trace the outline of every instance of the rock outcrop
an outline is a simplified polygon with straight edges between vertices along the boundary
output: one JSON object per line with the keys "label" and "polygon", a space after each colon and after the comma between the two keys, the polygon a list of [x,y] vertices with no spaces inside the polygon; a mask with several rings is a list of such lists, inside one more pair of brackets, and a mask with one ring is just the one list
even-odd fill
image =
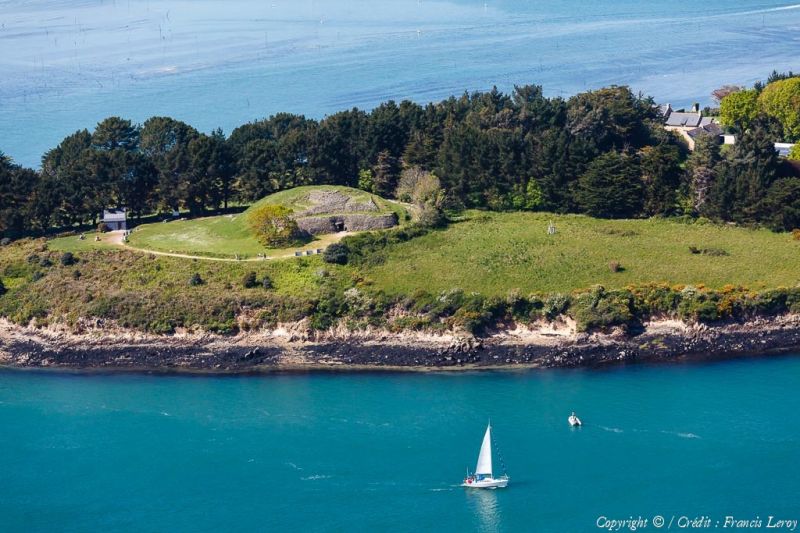
{"label": "rock outcrop", "polygon": [[149,371],[250,372],[326,369],[354,370],[361,369],[470,369],[508,367],[572,367],[650,361],[692,360],[778,353],[800,350],[800,316],[790,315],[744,322],[702,326],[671,322],[651,323],[640,334],[571,334],[554,336],[543,328],[499,331],[483,339],[456,333],[392,332],[381,330],[351,330],[336,328],[326,332],[310,331],[307,324],[282,325],[273,330],[243,332],[235,336],[212,335],[199,332],[163,336],[142,334],[104,324],[78,333],[50,328],[21,327],[0,319],[0,365],[30,368],[100,369]]}

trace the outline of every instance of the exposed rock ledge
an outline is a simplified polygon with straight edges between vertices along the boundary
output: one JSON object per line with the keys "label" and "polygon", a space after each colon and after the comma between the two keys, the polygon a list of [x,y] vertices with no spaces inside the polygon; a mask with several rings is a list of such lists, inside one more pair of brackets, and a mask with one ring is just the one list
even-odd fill
{"label": "exposed rock ledge", "polygon": [[329,369],[353,370],[386,369],[403,370],[589,366],[621,362],[688,360],[788,352],[800,349],[800,316],[793,315],[711,326],[665,320],[648,323],[640,334],[628,335],[618,331],[610,334],[576,334],[569,324],[541,324],[531,327],[512,326],[482,338],[454,334],[436,335],[413,332],[396,334],[374,330],[350,332],[341,328],[321,333],[309,332],[302,323],[283,326],[270,331],[254,331],[228,336],[184,332],[168,336],[146,335],[101,323],[83,324],[79,333],[56,327],[40,328],[19,326],[0,320],[0,365],[23,368],[95,369],[151,371],[183,371],[235,373]]}

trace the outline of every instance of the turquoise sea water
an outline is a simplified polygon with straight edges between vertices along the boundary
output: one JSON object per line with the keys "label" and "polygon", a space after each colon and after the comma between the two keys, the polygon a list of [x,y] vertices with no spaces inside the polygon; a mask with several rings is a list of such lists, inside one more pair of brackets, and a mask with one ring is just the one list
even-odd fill
{"label": "turquoise sea water", "polygon": [[747,84],[766,77],[772,69],[800,71],[800,4],[791,0],[451,0],[0,0],[0,149],[24,164],[38,166],[41,154],[78,128],[91,127],[101,118],[116,114],[140,121],[154,115],[172,115],[206,131],[221,126],[228,134],[236,125],[283,110],[317,117],[354,106],[369,108],[386,99],[412,99],[423,103],[465,91],[497,87],[508,91],[515,84],[541,83],[549,95],[566,95],[611,84],[625,84],[672,104],[710,103],[710,91],[726,83]]}
{"label": "turquoise sea water", "polygon": [[[179,377],[132,375],[86,375],[9,371],[0,372],[0,530],[9,531],[594,531],[598,518],[705,516],[765,520],[770,515],[800,520],[800,394],[800,357],[791,356],[710,363],[616,367],[611,369],[414,375],[409,374],[289,375],[254,377]],[[506,490],[473,493],[457,486],[467,467],[473,468],[485,425],[489,417],[512,483]],[[584,428],[569,429],[566,418],[573,408],[584,419]]]}

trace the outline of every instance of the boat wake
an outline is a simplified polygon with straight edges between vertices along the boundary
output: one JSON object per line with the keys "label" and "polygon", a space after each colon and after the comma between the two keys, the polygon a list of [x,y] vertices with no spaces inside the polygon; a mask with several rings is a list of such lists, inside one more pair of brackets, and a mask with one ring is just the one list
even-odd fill
{"label": "boat wake", "polygon": [[299,478],[303,481],[311,481],[329,479],[333,476],[327,475],[310,475],[312,476],[303,477]]}
{"label": "boat wake", "polygon": [[613,428],[605,426],[598,426],[605,431],[611,432],[614,433],[623,433],[624,431],[623,429],[619,428]]}
{"label": "boat wake", "polygon": [[687,432],[678,432],[666,431],[662,431],[662,433],[677,436],[681,438],[692,439],[701,439],[702,437],[693,433]]}

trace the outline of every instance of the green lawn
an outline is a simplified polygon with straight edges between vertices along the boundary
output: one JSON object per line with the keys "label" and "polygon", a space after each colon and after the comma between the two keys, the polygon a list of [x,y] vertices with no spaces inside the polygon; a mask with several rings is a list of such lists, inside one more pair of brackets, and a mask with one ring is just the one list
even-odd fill
{"label": "green lawn", "polygon": [[[112,236],[109,234],[85,233],[85,239],[81,240],[78,235],[74,235],[54,239],[47,241],[49,250],[65,252],[68,251],[73,253],[91,250],[110,249],[117,249],[120,247],[110,241]],[[100,241],[95,241],[95,235],[100,235]]]}
{"label": "green lawn", "polygon": [[186,220],[182,220],[139,226],[130,235],[128,244],[132,247],[163,252],[196,255],[206,255],[218,257],[233,257],[237,254],[243,257],[254,257],[258,254],[266,252],[265,248],[251,233],[245,222],[245,214],[219,216]]}
{"label": "green lawn", "polygon": [[[453,288],[502,295],[515,288],[523,292],[565,292],[600,284],[610,288],[652,282],[666,282],[670,284],[704,284],[711,288],[720,288],[728,284],[743,285],[753,289],[797,285],[800,281],[800,243],[789,234],[712,225],[688,224],[663,220],[600,220],[578,215],[557,215],[538,213],[490,213],[471,211],[464,221],[452,224],[447,228],[390,248],[385,263],[367,270],[366,275],[378,287],[390,293],[412,293],[416,288],[436,292]],[[689,246],[705,249],[722,249],[730,255],[724,256],[691,254]],[[613,261],[619,262],[624,270],[613,273],[608,265]],[[555,235],[547,235],[548,222],[552,220],[558,229]]]}

